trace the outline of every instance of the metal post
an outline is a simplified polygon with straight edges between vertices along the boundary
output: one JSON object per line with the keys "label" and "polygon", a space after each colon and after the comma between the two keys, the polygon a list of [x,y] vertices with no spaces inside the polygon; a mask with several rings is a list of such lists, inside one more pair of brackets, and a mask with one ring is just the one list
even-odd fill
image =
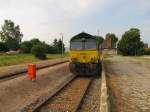
{"label": "metal post", "polygon": [[100,36],[100,32],[98,28],[97,33],[98,31],[98,36]]}

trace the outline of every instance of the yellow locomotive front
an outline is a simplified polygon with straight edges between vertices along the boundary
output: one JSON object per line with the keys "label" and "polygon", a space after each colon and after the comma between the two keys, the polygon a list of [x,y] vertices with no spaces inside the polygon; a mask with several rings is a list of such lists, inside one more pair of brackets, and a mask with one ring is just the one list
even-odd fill
{"label": "yellow locomotive front", "polygon": [[70,71],[78,75],[96,75],[100,74],[101,70],[101,56],[102,56],[100,52],[99,51],[97,43],[97,39],[93,36],[86,33],[81,33],[73,37],[70,41],[70,50],[69,54],[70,62]]}

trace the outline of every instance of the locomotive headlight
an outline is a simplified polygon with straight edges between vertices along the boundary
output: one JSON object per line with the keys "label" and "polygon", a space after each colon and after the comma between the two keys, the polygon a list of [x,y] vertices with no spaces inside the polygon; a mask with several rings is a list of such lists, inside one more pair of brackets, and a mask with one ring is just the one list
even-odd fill
{"label": "locomotive headlight", "polygon": [[73,62],[76,62],[77,60],[77,58],[71,58],[72,63]]}
{"label": "locomotive headlight", "polygon": [[98,60],[94,57],[92,57],[91,60],[91,62],[96,62]]}

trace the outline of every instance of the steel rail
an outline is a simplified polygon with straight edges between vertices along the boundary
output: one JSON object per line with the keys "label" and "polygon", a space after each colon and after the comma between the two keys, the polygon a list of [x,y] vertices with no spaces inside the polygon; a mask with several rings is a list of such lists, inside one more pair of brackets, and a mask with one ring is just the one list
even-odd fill
{"label": "steel rail", "polygon": [[[58,111],[58,110],[63,112],[64,111],[73,112],[77,112],[80,106],[81,105],[85,95],[89,87],[90,86],[93,79],[92,77],[73,77],[75,78],[71,80],[52,96],[40,105],[33,110],[31,111],[36,112],[41,112],[42,107],[43,108],[46,108],[50,111],[55,110],[53,111]],[[68,94],[67,96],[65,95]],[[47,107],[48,105],[48,108]]]}
{"label": "steel rail", "polygon": [[[27,70],[23,70],[25,71],[15,72],[17,73],[12,73],[12,74],[0,77],[0,83],[5,81],[10,80],[15,78],[20,77],[26,74],[27,74]],[[37,70],[47,69],[47,68],[56,66],[62,64],[69,62],[67,61],[64,61],[60,62],[48,65],[39,67],[38,66]]]}

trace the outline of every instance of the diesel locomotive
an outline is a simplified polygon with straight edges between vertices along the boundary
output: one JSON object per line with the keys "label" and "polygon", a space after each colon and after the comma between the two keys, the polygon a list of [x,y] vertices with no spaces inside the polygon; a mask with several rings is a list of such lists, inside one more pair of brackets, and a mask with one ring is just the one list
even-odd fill
{"label": "diesel locomotive", "polygon": [[84,32],[81,33],[71,38],[70,43],[69,60],[70,64],[69,65],[70,71],[74,73],[74,74],[81,75],[99,75],[101,72],[102,68],[101,66],[102,52],[100,52],[100,51],[97,38],[94,36]]}

